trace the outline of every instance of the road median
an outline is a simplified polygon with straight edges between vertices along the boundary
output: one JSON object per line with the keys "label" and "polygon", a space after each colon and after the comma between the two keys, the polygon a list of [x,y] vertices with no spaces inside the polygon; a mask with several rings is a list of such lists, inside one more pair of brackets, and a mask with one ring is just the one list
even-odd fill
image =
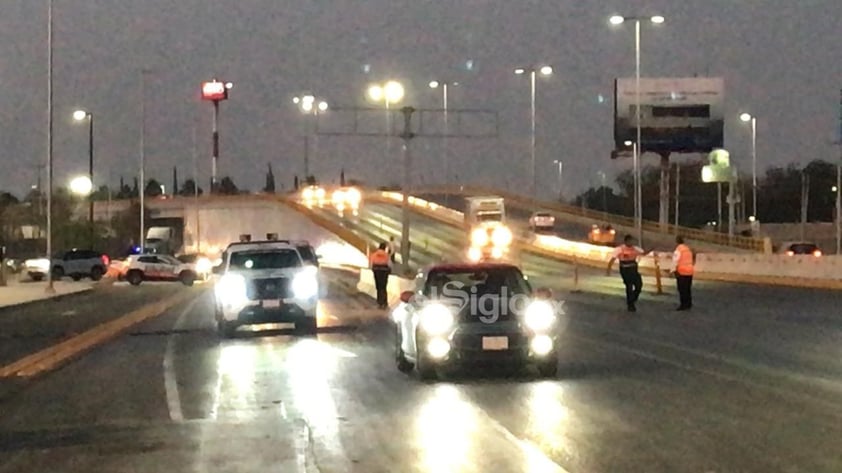
{"label": "road median", "polygon": [[28,378],[57,368],[86,352],[120,335],[133,326],[137,324],[160,315],[168,310],[197,296],[197,292],[192,290],[185,290],[130,312],[116,319],[98,325],[80,334],[29,355],[0,368],[0,378]]}

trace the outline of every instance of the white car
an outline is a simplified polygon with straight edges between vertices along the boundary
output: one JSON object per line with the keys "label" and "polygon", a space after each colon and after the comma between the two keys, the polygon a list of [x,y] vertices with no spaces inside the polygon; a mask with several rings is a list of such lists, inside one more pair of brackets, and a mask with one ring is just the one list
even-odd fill
{"label": "white car", "polygon": [[208,278],[210,273],[210,267],[199,269],[200,263],[185,263],[172,256],[156,254],[140,254],[129,256],[126,260],[116,264],[119,275],[118,279],[127,281],[133,285],[138,285],[145,281],[179,281],[188,286],[192,286],[196,280],[204,280]]}
{"label": "white car", "polygon": [[543,211],[539,211],[532,214],[530,218],[530,226],[533,231],[545,230],[553,230],[555,223],[555,217],[551,213]]}
{"label": "white car", "polygon": [[215,317],[220,335],[227,338],[232,336],[238,327],[244,325],[276,323],[294,323],[297,330],[309,334],[317,332],[317,307],[319,300],[318,268],[302,257],[295,244],[285,241],[269,240],[256,242],[246,241],[229,245],[223,255],[223,261],[215,272],[221,275],[214,288]]}

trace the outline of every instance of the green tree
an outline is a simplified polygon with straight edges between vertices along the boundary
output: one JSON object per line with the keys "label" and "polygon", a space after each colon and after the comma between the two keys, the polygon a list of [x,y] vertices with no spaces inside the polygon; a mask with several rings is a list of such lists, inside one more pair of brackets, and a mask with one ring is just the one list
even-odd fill
{"label": "green tree", "polygon": [[[190,197],[194,196],[196,193],[196,184],[194,179],[188,179],[183,183],[179,194],[183,196]],[[201,195],[203,194],[203,190],[200,186],[198,189],[198,194]]]}
{"label": "green tree", "polygon": [[161,187],[161,185],[158,181],[154,179],[150,179],[145,187],[145,196],[150,197],[157,197],[163,194]]}
{"label": "green tree", "polygon": [[276,188],[275,185],[275,179],[271,165],[269,162],[268,166],[268,170],[266,176],[265,185],[263,191],[269,193],[274,193]]}
{"label": "green tree", "polygon": [[219,188],[219,193],[225,195],[234,195],[240,193],[237,187],[229,176],[223,177],[218,186]]}

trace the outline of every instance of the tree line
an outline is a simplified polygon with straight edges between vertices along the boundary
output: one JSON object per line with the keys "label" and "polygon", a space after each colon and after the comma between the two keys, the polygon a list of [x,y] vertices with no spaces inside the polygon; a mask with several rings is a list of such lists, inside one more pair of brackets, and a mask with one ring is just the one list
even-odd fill
{"label": "tree line", "polygon": [[[813,222],[828,222],[834,220],[836,196],[836,164],[821,160],[815,160],[802,167],[792,164],[786,166],[769,168],[757,178],[757,218],[760,222],[775,223],[800,222],[802,217],[802,204],[806,204],[807,220]],[[704,183],[701,179],[701,171],[706,161],[681,161],[671,163],[669,183],[670,187],[670,222],[675,223],[675,199],[676,181],[679,181],[679,223],[684,226],[701,227],[718,220],[717,191],[721,189],[723,223],[727,222],[728,207],[726,200],[729,184]],[[592,186],[574,198],[572,204],[588,208],[626,216],[634,216],[634,178],[631,169],[618,174],[613,186],[607,185]],[[641,171],[641,203],[644,219],[658,221],[660,205],[660,167],[644,166]],[[752,175],[740,175],[735,187],[742,200],[737,205],[738,223],[747,221],[752,211]]]}

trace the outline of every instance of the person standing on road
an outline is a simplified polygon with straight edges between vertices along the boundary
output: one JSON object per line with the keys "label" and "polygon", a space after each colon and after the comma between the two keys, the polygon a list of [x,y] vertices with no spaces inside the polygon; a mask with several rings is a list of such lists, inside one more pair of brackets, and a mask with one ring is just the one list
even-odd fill
{"label": "person standing on road", "polygon": [[397,244],[394,236],[391,236],[387,247],[387,251],[390,257],[390,259],[391,263],[395,264],[396,260]]}
{"label": "person standing on road", "polygon": [[370,264],[373,274],[375,283],[377,303],[380,309],[384,309],[388,308],[388,296],[387,292],[388,280],[391,271],[389,254],[387,250],[387,243],[383,242],[379,246],[370,256]]}
{"label": "person standing on road", "polygon": [[692,309],[692,283],[694,271],[695,260],[695,256],[691,249],[684,242],[683,237],[679,235],[675,238],[677,246],[674,252],[673,257],[672,273],[675,275],[680,303],[676,310],[682,311]]}
{"label": "person standing on road", "polygon": [[620,273],[626,290],[626,299],[628,312],[636,312],[636,303],[642,290],[642,278],[639,272],[638,263],[638,259],[648,253],[640,247],[633,245],[633,237],[630,235],[625,235],[623,244],[616,247],[608,264],[606,275],[610,275],[613,264],[615,260],[619,260]]}

